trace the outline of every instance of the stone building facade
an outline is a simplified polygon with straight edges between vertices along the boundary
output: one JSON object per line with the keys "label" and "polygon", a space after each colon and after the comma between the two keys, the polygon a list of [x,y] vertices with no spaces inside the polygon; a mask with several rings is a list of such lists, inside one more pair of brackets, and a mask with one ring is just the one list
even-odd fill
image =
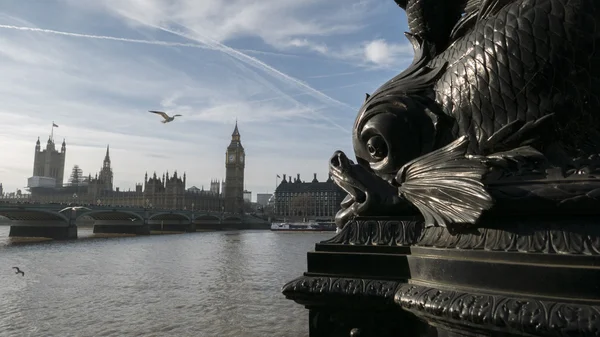
{"label": "stone building facade", "polygon": [[[77,184],[63,184],[64,176],[64,165],[66,154],[66,144],[64,140],[60,152],[56,151],[52,137],[49,138],[46,148],[42,152],[39,137],[36,144],[34,162],[34,176],[56,179],[56,186],[40,186],[30,187],[29,201],[45,203],[55,203],[98,204],[120,206],[151,207],[166,209],[183,209],[216,212],[233,212],[240,213],[243,209],[243,192],[245,157],[244,149],[241,144],[237,121],[227,150],[226,157],[226,178],[229,184],[224,181],[211,180],[209,190],[200,189],[193,187],[186,190],[186,174],[180,175],[176,171],[170,176],[168,171],[159,176],[155,172],[150,178],[146,172],[143,183],[137,184],[134,191],[121,191],[113,186],[114,178],[110,155],[110,149],[108,145],[100,171],[94,175],[90,174]],[[229,196],[225,198],[226,188]]]}
{"label": "stone building facade", "polygon": [[237,123],[237,120],[231,137],[231,141],[226,151],[226,174],[224,190],[225,207],[224,210],[231,213],[244,213],[244,180],[245,158],[245,151],[242,145]]}
{"label": "stone building facade", "polygon": [[46,144],[46,148],[42,151],[39,136],[35,146],[33,170],[33,177],[49,177],[55,179],[55,187],[60,187],[63,185],[66,153],[66,143],[64,138],[61,147],[60,152],[57,150],[52,136],[50,136]]}
{"label": "stone building facade", "polygon": [[318,182],[316,172],[311,182],[305,182],[300,179],[300,173],[293,181],[291,175],[289,178],[284,174],[281,182],[276,189],[273,197],[274,211],[274,216],[281,220],[285,219],[290,220],[311,219],[328,221],[332,220],[341,207],[340,205],[346,194],[343,190],[336,185],[330,177],[325,182]]}
{"label": "stone building facade", "polygon": [[113,174],[110,157],[109,150],[109,145],[107,148],[105,156],[102,167],[98,175],[97,188],[102,191],[113,191]]}

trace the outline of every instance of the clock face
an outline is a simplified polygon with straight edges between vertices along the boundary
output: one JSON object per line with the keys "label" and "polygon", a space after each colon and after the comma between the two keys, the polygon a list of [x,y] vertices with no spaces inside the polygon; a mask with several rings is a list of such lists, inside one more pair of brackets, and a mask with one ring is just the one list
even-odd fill
{"label": "clock face", "polygon": [[234,154],[230,154],[229,156],[229,160],[230,162],[234,162],[235,160],[235,156]]}

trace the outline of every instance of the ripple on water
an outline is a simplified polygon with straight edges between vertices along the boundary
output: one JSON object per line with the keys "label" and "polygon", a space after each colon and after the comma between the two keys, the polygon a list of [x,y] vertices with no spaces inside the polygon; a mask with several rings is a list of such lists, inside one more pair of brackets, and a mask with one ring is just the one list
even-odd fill
{"label": "ripple on water", "polygon": [[[138,237],[94,238],[92,233],[83,233],[84,239],[67,242],[47,242],[31,244],[11,244],[7,228],[0,228],[0,299],[0,331],[11,336],[185,336],[253,337],[258,336],[301,337],[308,335],[308,313],[302,306],[285,299],[281,292],[281,286],[292,279],[301,275],[306,268],[306,252],[313,249],[315,243],[331,237],[331,233],[309,233],[293,235],[263,231],[225,232],[206,232],[192,234]],[[16,277],[11,266],[20,266],[26,273],[26,277]]]}

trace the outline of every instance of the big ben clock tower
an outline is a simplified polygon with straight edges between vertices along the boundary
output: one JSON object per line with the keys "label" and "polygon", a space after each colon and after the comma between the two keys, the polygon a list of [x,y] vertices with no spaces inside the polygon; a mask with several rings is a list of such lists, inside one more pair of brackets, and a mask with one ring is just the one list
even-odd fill
{"label": "big ben clock tower", "polygon": [[236,120],[235,127],[232,136],[231,142],[227,148],[226,155],[225,201],[224,205],[225,209],[225,212],[238,213],[242,213],[244,201],[243,198],[244,174],[245,162],[245,152],[240,140],[240,136]]}

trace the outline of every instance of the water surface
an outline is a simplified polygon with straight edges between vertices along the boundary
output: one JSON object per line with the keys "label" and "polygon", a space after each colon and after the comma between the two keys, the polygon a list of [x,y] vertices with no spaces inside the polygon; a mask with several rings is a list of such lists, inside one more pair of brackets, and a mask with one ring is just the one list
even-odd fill
{"label": "water surface", "polygon": [[[299,337],[308,335],[308,312],[304,307],[286,299],[281,293],[281,286],[306,271],[306,252],[314,249],[315,243],[331,237],[333,233],[287,233],[264,231],[238,231],[189,233],[185,234],[98,238],[91,233],[91,229],[79,229],[80,239],[66,242],[51,241],[32,243],[25,240],[8,238],[8,227],[0,227],[0,336],[214,336],[227,337],[266,336]],[[11,266],[18,266],[25,271],[25,278],[15,274]]]}

